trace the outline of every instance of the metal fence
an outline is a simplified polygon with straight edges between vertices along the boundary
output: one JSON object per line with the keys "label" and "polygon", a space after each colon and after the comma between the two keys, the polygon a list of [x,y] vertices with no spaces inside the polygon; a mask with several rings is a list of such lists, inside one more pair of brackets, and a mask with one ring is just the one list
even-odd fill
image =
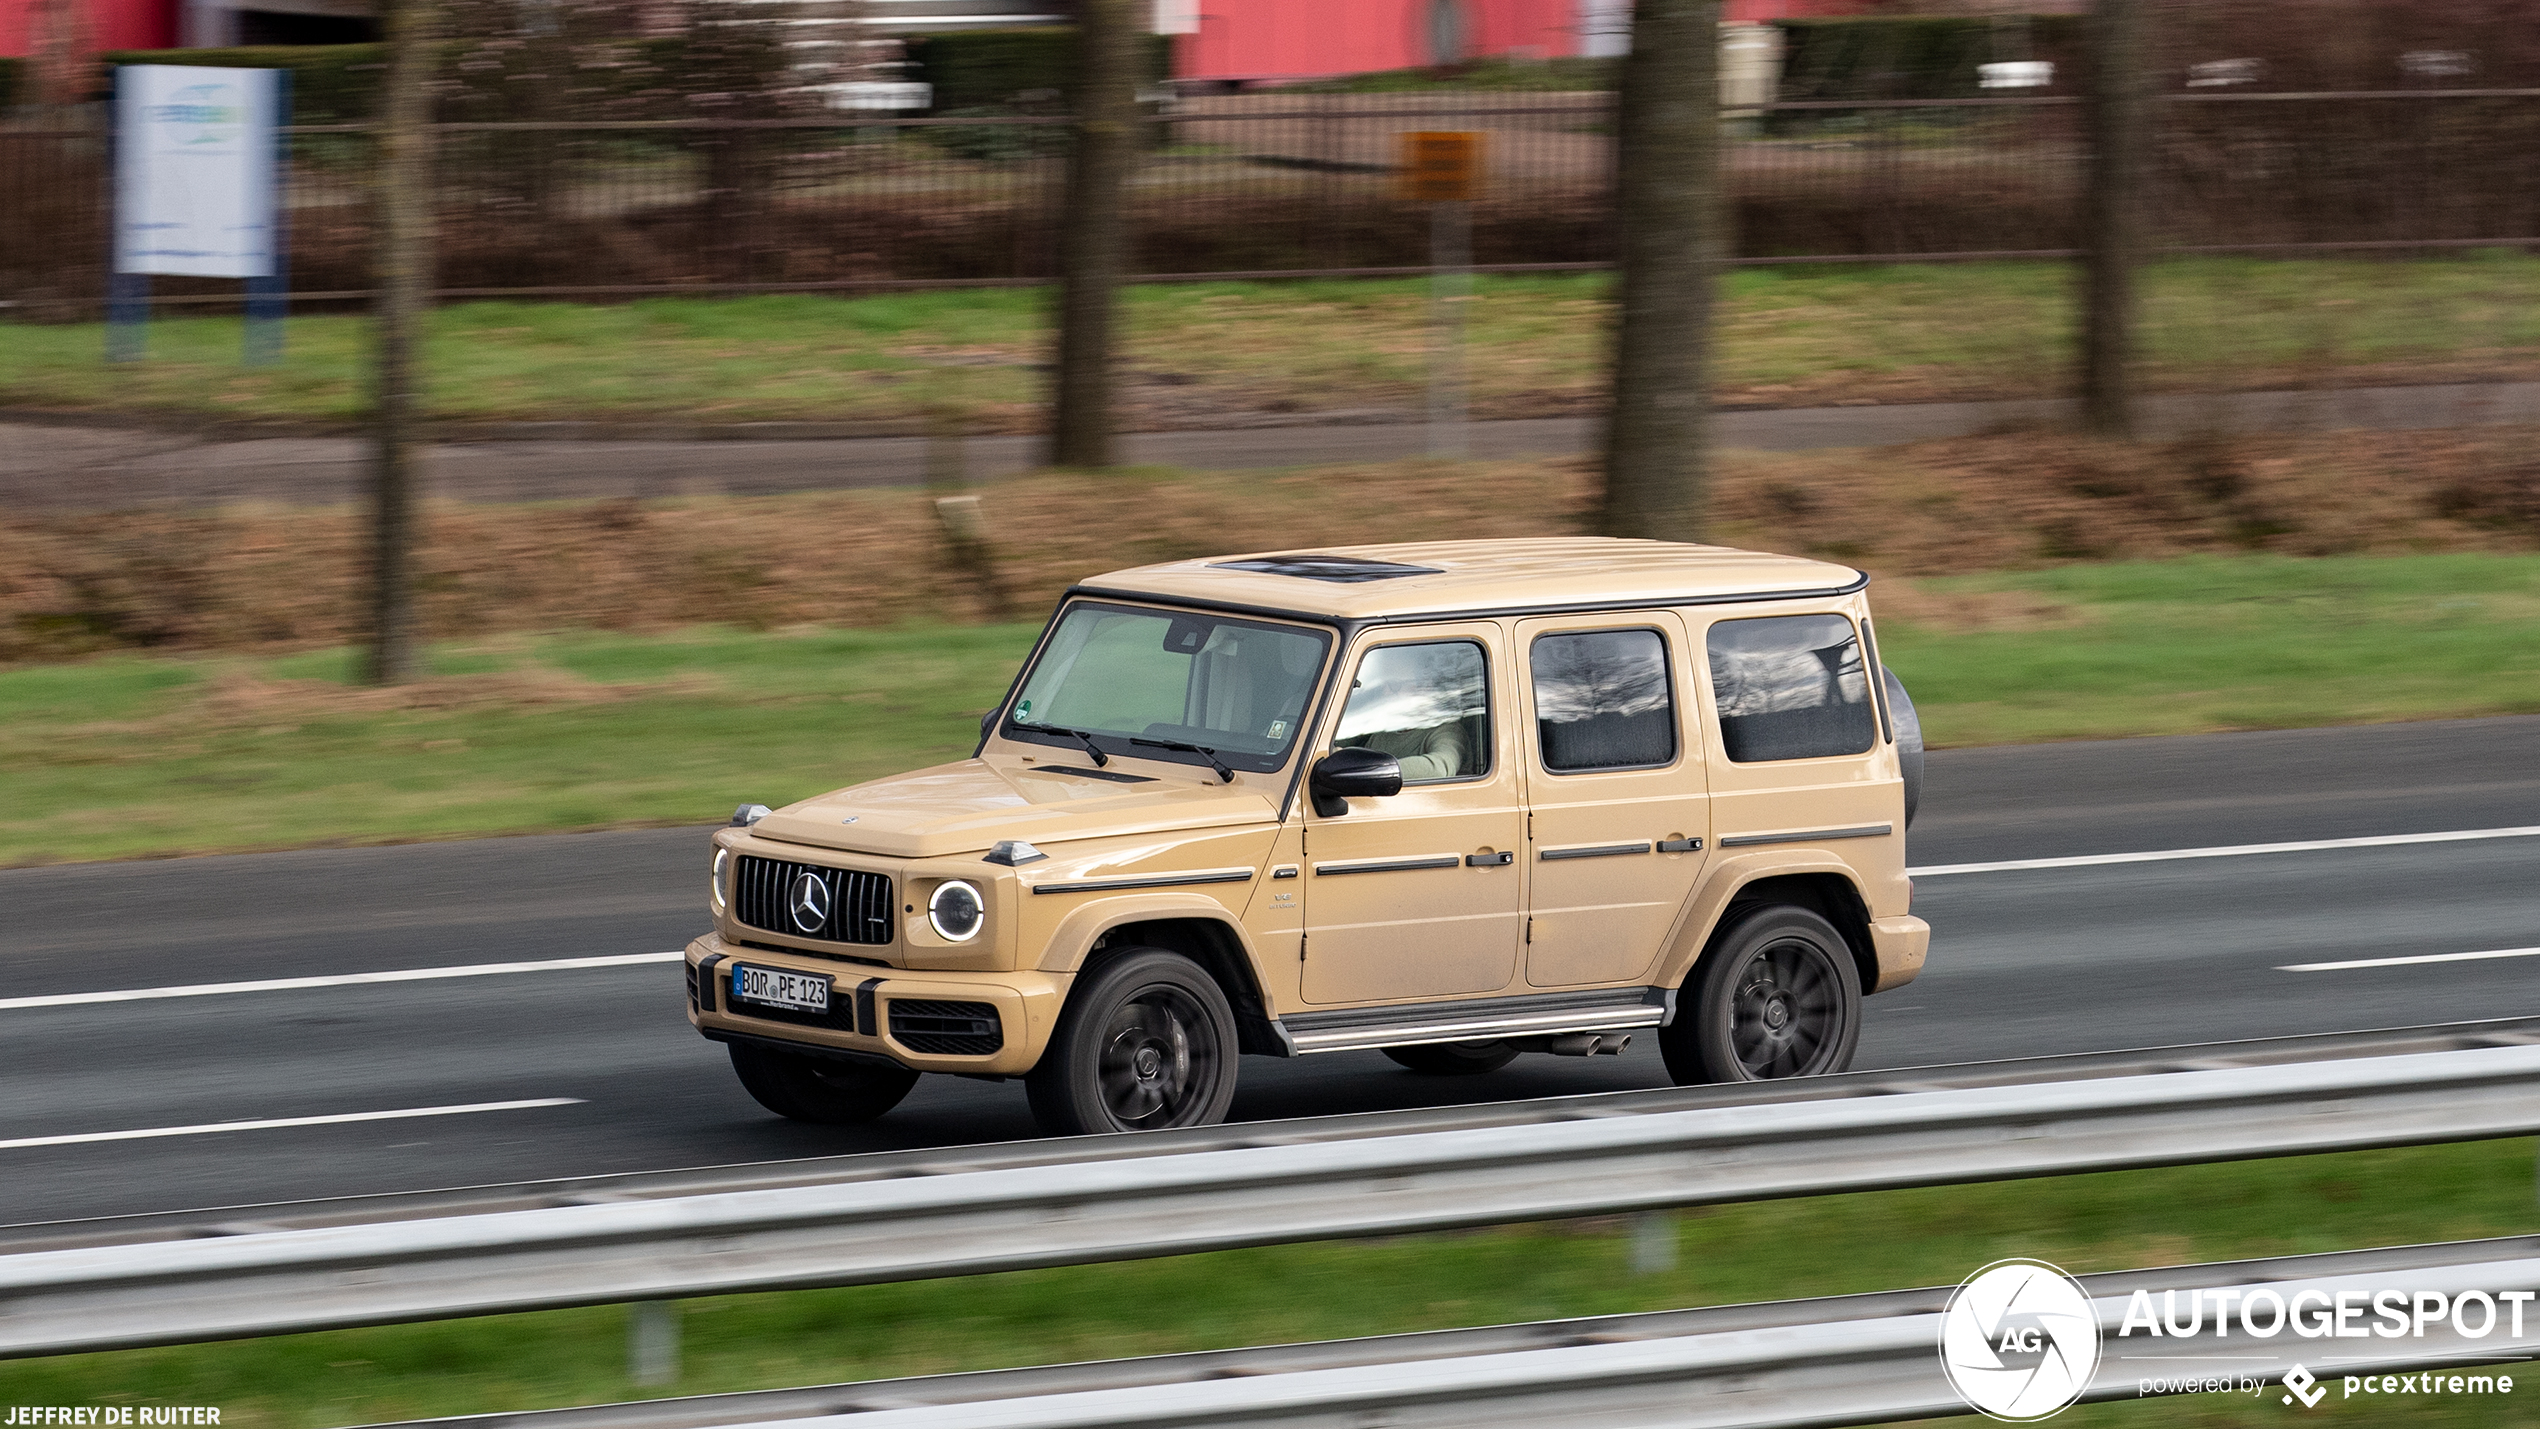
{"label": "metal fence", "polygon": [[[1063,116],[1020,114],[977,117],[444,124],[440,132],[437,262],[443,296],[841,290],[1037,283],[1051,277],[1068,129]],[[1154,277],[1340,275],[1415,268],[1426,262],[1426,214],[1392,190],[1397,135],[1417,128],[1487,131],[1489,188],[1473,214],[1476,263],[1504,271],[1596,268],[1610,262],[1614,124],[1607,95],[1240,95],[1177,101],[1147,119],[1148,142],[1129,189],[1138,270]],[[2210,252],[2540,245],[2540,89],[2171,95],[2159,123],[2152,203],[2157,241],[2175,250]],[[2070,255],[2087,158],[2076,99],[2044,96],[2008,99],[1786,102],[1736,116],[1725,167],[1740,263],[1774,263]],[[103,293],[106,221],[105,137],[96,130],[0,126],[0,302],[93,306]],[[364,125],[295,127],[289,170],[294,286],[302,300],[359,298],[369,285],[371,138]],[[225,285],[162,281],[161,302],[230,301]]]}
{"label": "metal fence", "polygon": [[594,1195],[570,1204],[412,1220],[274,1229],[170,1242],[105,1244],[0,1255],[0,1358],[632,1300],[932,1278],[1230,1248],[1816,1194],[2510,1136],[2540,1131],[2540,1047],[2513,1038],[2511,1046],[1702,1109],[1428,1130],[1339,1141],[1286,1142],[1275,1125],[1241,1128],[1257,1145],[1032,1167],[942,1165],[936,1174],[627,1200]]}

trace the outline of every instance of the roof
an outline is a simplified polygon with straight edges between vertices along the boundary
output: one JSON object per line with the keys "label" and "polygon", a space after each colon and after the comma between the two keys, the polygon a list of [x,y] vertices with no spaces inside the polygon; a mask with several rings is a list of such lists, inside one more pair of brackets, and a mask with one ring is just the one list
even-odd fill
{"label": "roof", "polygon": [[1114,572],[1082,582],[1093,589],[1350,619],[1380,619],[1468,612],[1676,604],[1831,593],[1856,589],[1866,578],[1849,566],[1727,547],[1606,538],[1546,538],[1317,547],[1169,562]]}

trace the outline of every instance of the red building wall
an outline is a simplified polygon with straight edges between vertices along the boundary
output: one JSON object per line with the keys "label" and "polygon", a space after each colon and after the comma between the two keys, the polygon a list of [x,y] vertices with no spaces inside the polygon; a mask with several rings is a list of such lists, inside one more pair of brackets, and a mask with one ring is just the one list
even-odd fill
{"label": "red building wall", "polygon": [[[1181,37],[1177,48],[1176,77],[1199,79],[1298,79],[1414,67],[1434,63],[1428,34],[1432,0],[1201,0],[1198,32]],[[1546,57],[1571,56],[1579,50],[1578,0],[1465,0],[1466,53],[1477,58],[1523,51]]]}
{"label": "red building wall", "polygon": [[[166,48],[177,44],[177,0],[68,0],[78,8],[78,21],[87,35],[86,45],[91,51]],[[26,58],[34,48],[34,17],[42,0],[0,0],[0,58]]]}
{"label": "red building wall", "polygon": [[[1435,0],[1198,0],[1198,31],[1178,39],[1175,69],[1177,78],[1212,80],[1291,80],[1417,67],[1435,63],[1429,26]],[[1532,56],[1548,58],[1580,55],[1591,14],[1629,6],[1624,0],[1462,0],[1466,57]],[[1877,0],[1726,0],[1724,19],[1737,22],[1858,13],[1876,7]]]}

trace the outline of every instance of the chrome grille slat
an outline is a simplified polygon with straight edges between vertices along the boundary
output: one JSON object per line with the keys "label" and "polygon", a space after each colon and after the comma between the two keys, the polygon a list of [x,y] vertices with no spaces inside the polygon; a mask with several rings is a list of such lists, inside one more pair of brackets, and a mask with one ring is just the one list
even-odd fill
{"label": "chrome grille slat", "polygon": [[[894,941],[893,882],[886,874],[746,856],[741,857],[732,906],[735,919],[745,925],[787,935],[810,937],[825,941],[865,945],[884,945]],[[832,895],[829,920],[819,931],[807,932],[795,925],[787,905],[787,894],[798,876],[807,872],[820,876],[829,886]]]}

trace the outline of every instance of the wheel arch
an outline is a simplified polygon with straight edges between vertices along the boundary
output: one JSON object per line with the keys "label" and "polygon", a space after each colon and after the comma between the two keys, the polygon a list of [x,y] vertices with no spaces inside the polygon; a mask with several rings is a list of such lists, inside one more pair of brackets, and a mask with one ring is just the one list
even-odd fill
{"label": "wheel arch", "polygon": [[1747,861],[1733,860],[1705,880],[1660,972],[1660,986],[1683,987],[1740,912],[1760,904],[1785,904],[1807,908],[1828,919],[1843,936],[1855,962],[1864,995],[1879,991],[1879,966],[1871,935],[1868,905],[1854,870],[1828,853],[1797,858],[1765,857]]}
{"label": "wheel arch", "polygon": [[1113,951],[1142,946],[1161,948],[1187,958],[1207,973],[1219,987],[1236,1019],[1239,1052],[1286,1056],[1286,1046],[1273,1025],[1247,937],[1223,906],[1195,896],[1148,896],[1093,902],[1071,912],[1048,942],[1041,968],[1077,974],[1077,984]]}

